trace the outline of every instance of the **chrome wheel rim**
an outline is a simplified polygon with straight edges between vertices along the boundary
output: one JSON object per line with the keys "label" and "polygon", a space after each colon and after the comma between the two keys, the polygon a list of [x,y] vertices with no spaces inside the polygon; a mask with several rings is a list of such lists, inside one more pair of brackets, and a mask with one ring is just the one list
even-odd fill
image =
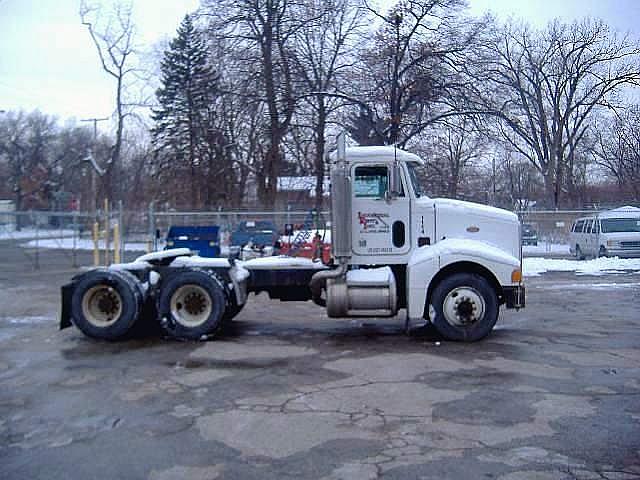
{"label": "chrome wheel rim", "polygon": [[211,314],[212,310],[212,301],[208,292],[203,288],[194,284],[190,284],[179,287],[171,296],[170,307],[172,316],[175,321],[183,326],[192,328],[197,327],[205,323]]}
{"label": "chrome wheel rim", "polygon": [[110,326],[117,322],[121,316],[123,308],[123,304],[122,297],[116,289],[108,285],[100,284],[89,289],[82,297],[82,311],[85,319],[94,326],[102,328]]}
{"label": "chrome wheel rim", "polygon": [[450,291],[443,302],[443,313],[446,320],[450,325],[458,327],[466,327],[475,324],[484,317],[486,307],[484,299],[480,293],[472,287],[465,286],[463,287],[458,287]]}

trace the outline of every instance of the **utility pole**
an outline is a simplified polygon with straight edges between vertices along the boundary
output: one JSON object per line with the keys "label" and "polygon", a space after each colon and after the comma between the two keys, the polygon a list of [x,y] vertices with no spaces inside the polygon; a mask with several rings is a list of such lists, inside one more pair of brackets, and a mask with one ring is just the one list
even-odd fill
{"label": "utility pole", "polygon": [[95,153],[97,141],[97,123],[100,122],[110,120],[109,116],[102,118],[95,118],[81,119],[82,122],[92,122],[94,129],[94,139],[92,153],[91,172],[91,180],[92,200],[91,211],[96,212],[97,198],[96,173],[96,167],[97,165],[95,157]]}
{"label": "utility pole", "polygon": [[496,154],[492,155],[492,206],[496,206],[496,164],[495,155]]}

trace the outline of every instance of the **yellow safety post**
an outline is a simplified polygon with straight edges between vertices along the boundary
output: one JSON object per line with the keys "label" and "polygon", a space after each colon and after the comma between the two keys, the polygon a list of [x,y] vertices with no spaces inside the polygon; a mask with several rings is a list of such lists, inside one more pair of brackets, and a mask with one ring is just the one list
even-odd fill
{"label": "yellow safety post", "polygon": [[94,245],[93,254],[94,262],[94,266],[98,266],[100,264],[99,241],[99,224],[96,220],[93,225],[93,229],[92,233]]}
{"label": "yellow safety post", "polygon": [[120,263],[121,259],[120,258],[120,234],[119,223],[116,222],[114,225],[113,239],[114,255],[114,263]]}
{"label": "yellow safety post", "polygon": [[110,247],[110,225],[109,208],[109,204],[108,199],[105,198],[104,201],[105,228],[105,243],[104,250],[105,266],[108,266],[110,262],[110,257],[109,253]]}

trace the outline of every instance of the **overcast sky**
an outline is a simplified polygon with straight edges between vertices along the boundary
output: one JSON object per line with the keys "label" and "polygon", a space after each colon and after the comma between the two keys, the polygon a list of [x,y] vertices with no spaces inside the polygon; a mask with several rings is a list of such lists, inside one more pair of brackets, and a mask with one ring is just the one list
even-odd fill
{"label": "overcast sky", "polygon": [[[58,115],[61,119],[111,116],[113,109],[113,83],[100,68],[95,49],[86,30],[81,26],[78,14],[79,0],[0,0],[0,110],[40,110],[44,113]],[[630,32],[635,36],[640,30],[640,0],[470,0],[471,13],[479,15],[490,9],[502,20],[510,16],[524,18],[536,26],[543,26],[555,16],[567,21],[586,16],[601,18],[621,32]],[[164,38],[172,37],[183,16],[197,7],[199,0],[133,0],[135,22],[137,31],[136,40],[143,48],[149,48]]]}

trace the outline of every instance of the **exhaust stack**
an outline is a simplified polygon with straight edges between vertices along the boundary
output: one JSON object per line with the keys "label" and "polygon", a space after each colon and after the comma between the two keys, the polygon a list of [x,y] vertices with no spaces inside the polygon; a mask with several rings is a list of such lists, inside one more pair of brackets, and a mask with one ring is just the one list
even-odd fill
{"label": "exhaust stack", "polygon": [[332,252],[334,257],[340,264],[346,263],[351,256],[351,180],[349,176],[349,172],[348,165],[346,161],[346,148],[345,133],[343,132],[337,136],[337,150],[336,161],[331,167],[331,203],[332,207],[331,211],[332,223],[331,229],[332,237]]}

